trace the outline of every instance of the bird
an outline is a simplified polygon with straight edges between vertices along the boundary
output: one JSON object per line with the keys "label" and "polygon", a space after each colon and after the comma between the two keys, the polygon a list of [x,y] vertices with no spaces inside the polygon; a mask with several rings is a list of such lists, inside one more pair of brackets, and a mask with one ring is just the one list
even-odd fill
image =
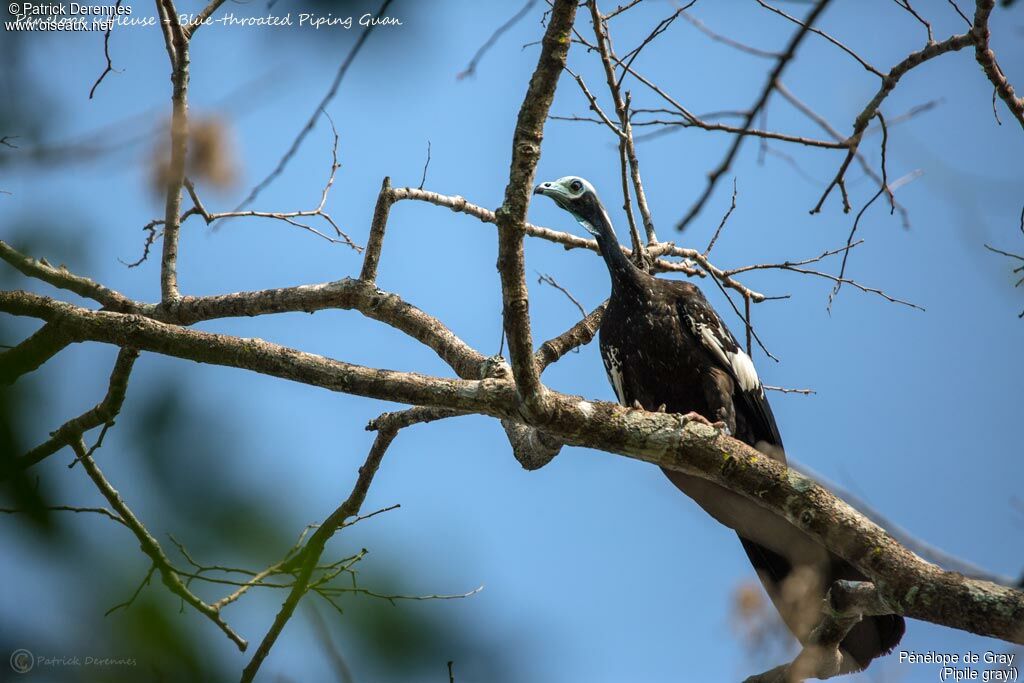
{"label": "bird", "polygon": [[[655,277],[633,264],[621,248],[610,219],[592,184],[579,176],[569,176],[537,185],[533,193],[550,198],[594,237],[611,278],[611,293],[599,330],[600,353],[609,379],[620,405],[687,415],[713,424],[767,456],[785,464],[786,457],[780,432],[751,357],[745,352],[698,287],[688,282]],[[804,644],[821,617],[822,599],[836,580],[863,581],[867,579],[855,568],[783,518],[768,512],[744,496],[699,477],[661,468],[670,481],[720,523],[734,530],[768,595],[791,632]],[[840,644],[839,673],[848,673],[865,669],[872,660],[892,651],[904,634],[906,624],[900,615],[865,617],[852,628]]]}

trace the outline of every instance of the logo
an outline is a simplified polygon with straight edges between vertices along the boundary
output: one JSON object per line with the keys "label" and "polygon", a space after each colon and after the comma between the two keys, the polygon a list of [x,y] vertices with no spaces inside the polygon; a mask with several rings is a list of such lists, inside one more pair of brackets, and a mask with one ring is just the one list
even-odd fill
{"label": "logo", "polygon": [[10,665],[13,671],[19,674],[23,674],[27,673],[34,667],[35,659],[32,653],[26,649],[21,648],[13,651],[10,657]]}

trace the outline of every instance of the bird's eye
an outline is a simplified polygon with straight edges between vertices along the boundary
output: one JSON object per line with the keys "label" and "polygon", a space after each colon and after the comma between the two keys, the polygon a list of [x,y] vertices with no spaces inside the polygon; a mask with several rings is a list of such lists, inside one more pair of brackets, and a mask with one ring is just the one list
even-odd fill
{"label": "bird's eye", "polygon": [[573,192],[577,192],[581,191],[582,187],[582,183],[578,180],[573,180],[570,184],[570,188]]}

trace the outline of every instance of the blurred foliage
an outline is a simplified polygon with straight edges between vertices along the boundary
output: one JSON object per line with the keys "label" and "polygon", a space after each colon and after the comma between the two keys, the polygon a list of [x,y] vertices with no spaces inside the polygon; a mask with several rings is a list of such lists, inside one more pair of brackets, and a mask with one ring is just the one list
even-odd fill
{"label": "blurred foliage", "polygon": [[[67,630],[66,615],[53,615],[54,621],[45,638],[24,637],[32,631],[21,612],[0,615],[7,633],[20,635],[9,651],[32,642],[37,653],[93,653],[99,656],[134,658],[138,665],[103,667],[103,681],[221,681],[237,676],[222,659],[223,646],[206,621],[168,592],[155,575],[133,603],[104,618],[103,613],[133,595],[149,564],[125,531],[102,517],[87,516],[88,524],[70,525],[68,513],[46,513],[45,505],[74,502],[55,500],[31,477],[4,488],[2,506],[32,509],[32,514],[0,517],[7,528],[39,538],[38,529],[64,528],[62,535],[51,531],[42,536],[48,555],[70,570],[62,589],[68,597],[67,612],[84,615],[86,626]],[[145,475],[126,482],[110,478],[129,504],[145,500],[146,515],[139,513],[180,569],[189,567],[161,530],[170,530],[198,561],[260,568],[278,559],[294,542],[296,533],[262,505],[259,497],[231,487],[232,471],[242,465],[247,449],[245,441],[218,418],[215,406],[205,405],[174,379],[166,377],[129,388],[129,399],[138,402],[132,422],[122,418],[116,429],[123,430],[120,448],[108,444],[97,453],[99,459],[134,458]],[[447,652],[474,653],[460,667],[475,680],[505,681],[510,667],[500,643],[457,622],[456,612],[440,605],[353,595],[344,597],[344,614],[331,610],[325,619],[340,640],[358,647],[357,666],[400,681],[430,672],[443,681]],[[19,432],[34,419],[54,419],[43,409],[45,392],[37,390],[32,401],[19,383],[0,394],[0,434],[6,455],[23,452],[25,441]],[[383,581],[373,571],[363,580],[379,592],[412,583],[395,572]],[[110,536],[116,546],[103,545],[105,552],[83,551],[89,538],[68,539],[66,535],[83,533],[92,538]],[[230,592],[230,587],[193,584],[193,589],[212,598]],[[68,680],[91,680],[88,667],[68,667]],[[246,624],[245,635],[257,641],[267,624]],[[323,602],[314,594],[304,600]]]}
{"label": "blurred foliage", "polygon": [[795,656],[797,643],[789,631],[758,580],[752,579],[741,583],[733,590],[730,613],[730,623],[733,630],[751,662],[768,666]]}
{"label": "blurred foliage", "polygon": [[[2,656],[26,646],[38,657],[107,657],[135,662],[93,667],[36,662],[36,670],[57,674],[60,681],[222,681],[236,678],[235,663],[224,659],[231,648],[204,618],[167,591],[155,574],[132,603],[104,617],[104,613],[134,595],[150,564],[126,531],[103,517],[49,511],[48,505],[83,504],[80,495],[65,501],[63,491],[76,490],[82,475],[61,466],[71,460],[66,448],[50,461],[0,485],[0,507],[15,508],[25,513],[0,516],[5,533],[22,537],[19,547],[39,550],[40,557],[5,556],[23,572],[36,561],[61,571],[61,613],[40,616],[28,609],[41,585],[10,585],[10,574],[3,574],[5,599],[0,614]],[[241,425],[231,425],[216,405],[198,395],[179,374],[146,372],[144,355],[129,388],[125,409],[97,456],[112,481],[180,569],[189,565],[166,537],[171,532],[197,561],[260,569],[278,560],[295,543],[294,511],[272,509],[241,482],[236,472],[245,467],[254,447]],[[348,593],[343,598],[344,615],[330,609],[314,594],[304,600],[319,603],[334,640],[352,649],[354,680],[447,680],[446,662],[459,653],[457,665],[465,680],[508,681],[513,667],[497,633],[482,633],[459,621],[460,611],[443,602],[389,601]],[[0,387],[0,458],[17,457],[35,445],[32,435],[44,434],[72,416],[52,414],[53,395],[70,387],[57,382],[41,383],[29,374],[11,386]],[[34,228],[13,241],[28,253],[55,259],[71,258],[77,249],[56,230]],[[379,591],[401,593],[413,581],[399,572],[400,561],[373,563],[386,566],[387,577],[363,570],[360,583]],[[26,334],[21,321],[0,316],[0,343],[14,344]],[[272,615],[237,626],[251,641],[260,639]],[[230,587],[192,583],[195,591],[211,600],[230,592]],[[10,268],[0,268],[0,287],[17,288],[27,282]],[[330,639],[317,644],[315,656],[332,657]],[[74,255],[76,267],[87,269],[87,253]],[[80,388],[101,397],[103,386]],[[285,593],[277,591],[269,602],[275,606]],[[264,675],[274,675],[271,661]],[[9,674],[4,664],[0,680]]]}
{"label": "blurred foliage", "polygon": [[[30,375],[11,386],[0,385],[0,470],[6,470],[8,460],[18,456],[36,444],[30,443],[25,429],[30,421],[46,413],[46,393]],[[53,536],[59,533],[59,521],[47,508],[54,504],[48,483],[37,474],[31,471],[19,473],[6,482],[0,482],[0,494],[5,502],[3,506],[25,510],[20,519],[26,524],[26,532]],[[65,241],[55,237],[56,233],[45,217],[35,217],[30,225],[27,219],[9,225],[11,237],[5,238],[23,253],[38,256],[47,255],[57,264],[77,254],[80,263],[88,259],[81,237]],[[16,320],[5,316],[0,318],[0,344],[12,346],[19,342],[27,329],[35,330],[39,325],[33,321],[26,326],[24,320]],[[25,277],[5,264],[0,264],[0,288],[11,289],[26,286]]]}
{"label": "blurred foliage", "polygon": [[[93,667],[36,664],[36,672],[45,671],[63,681],[230,681],[239,674],[223,654],[232,650],[207,621],[168,592],[154,575],[132,603],[104,617],[104,613],[134,594],[150,563],[126,531],[104,517],[48,511],[51,505],[80,503],[61,494],[82,485],[81,472],[56,465],[71,461],[66,448],[49,462],[0,485],[0,506],[22,510],[22,514],[0,516],[6,534],[18,536],[17,548],[32,550],[28,557],[7,553],[7,568],[24,577],[41,561],[60,574],[60,613],[34,614],[35,591],[53,591],[57,586],[12,585],[11,573],[5,569],[0,638],[3,658],[18,647],[28,647],[38,656],[97,656],[133,659],[135,664]],[[295,541],[294,512],[271,509],[236,477],[254,447],[241,426],[234,427],[177,374],[148,375],[139,367],[130,387],[125,411],[98,457],[111,463],[108,475],[181,569],[189,566],[166,537],[172,532],[198,561],[261,568],[277,560]],[[339,642],[354,648],[355,680],[411,679],[447,680],[446,662],[458,651],[457,669],[469,680],[505,681],[511,666],[497,635],[482,634],[457,620],[457,612],[438,603],[398,602],[354,595],[346,596],[344,616],[330,609],[324,620]],[[46,141],[63,139],[58,124],[61,112],[29,70],[30,52],[51,36],[7,35],[0,44],[0,135],[17,147],[0,147],[0,167],[18,160],[62,164],[97,161],[101,156],[92,143],[59,147],[47,154]],[[53,414],[55,393],[75,390],[102,396],[103,386],[71,387],[61,382],[43,383],[30,374],[0,391],[0,459],[18,457],[69,416]],[[5,224],[3,237],[25,253],[90,272],[83,226],[73,231],[49,224],[44,213]],[[192,174],[215,187],[228,187],[237,175],[229,133],[221,120],[198,120],[201,144],[193,148]],[[358,17],[378,9],[380,2],[317,0],[298,3],[270,2],[265,11]],[[340,64],[361,28],[330,28],[282,34],[339,46],[317,52],[327,64]],[[377,30],[374,43],[408,42],[426,24],[417,19],[429,10],[421,3],[393,3],[387,15],[402,19],[405,31]],[[38,326],[33,323],[0,316],[0,344],[15,345]],[[379,590],[413,583],[400,574],[396,560],[381,588],[372,573],[364,580]],[[0,288],[27,287],[22,275],[0,264]],[[257,643],[272,615],[264,623],[250,622],[238,628]],[[207,598],[223,595],[229,587],[192,585]],[[137,476],[122,476],[122,459]],[[72,216],[63,215],[61,226],[76,225]],[[255,8],[236,7],[236,13],[257,13]],[[0,681],[10,675],[4,661]],[[271,602],[275,605],[284,592],[276,591]],[[329,640],[319,646],[328,657]],[[275,675],[269,663],[264,678]],[[0,19],[10,18],[5,5]],[[153,175],[159,177],[158,158]]]}

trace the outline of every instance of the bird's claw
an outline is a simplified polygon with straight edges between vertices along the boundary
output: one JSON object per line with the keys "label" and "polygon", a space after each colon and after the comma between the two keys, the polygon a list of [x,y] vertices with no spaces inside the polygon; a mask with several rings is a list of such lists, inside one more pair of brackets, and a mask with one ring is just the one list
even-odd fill
{"label": "bird's claw", "polygon": [[683,416],[683,420],[687,422],[694,421],[708,426],[720,431],[729,432],[728,427],[724,421],[720,421],[712,422],[702,415],[696,412],[691,411]]}

